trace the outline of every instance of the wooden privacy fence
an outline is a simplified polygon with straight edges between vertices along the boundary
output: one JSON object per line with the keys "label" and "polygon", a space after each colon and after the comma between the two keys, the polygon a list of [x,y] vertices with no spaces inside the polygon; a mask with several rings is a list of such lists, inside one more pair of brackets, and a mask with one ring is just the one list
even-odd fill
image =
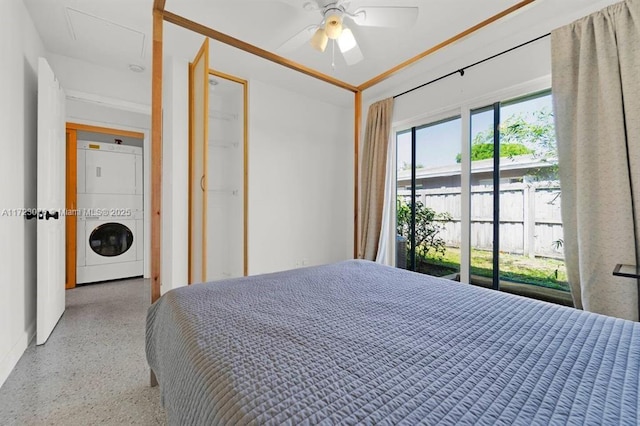
{"label": "wooden privacy fence", "polygon": [[[556,242],[563,238],[563,234],[560,207],[561,197],[558,181],[543,181],[539,182],[500,184],[500,251],[534,257],[533,256],[563,258],[562,247],[558,248]],[[461,247],[461,187],[445,187],[436,189],[421,189],[416,191],[416,199],[439,213],[448,212],[452,217],[452,221],[444,223],[445,228],[438,235],[445,240],[448,247]],[[471,248],[491,250],[493,241],[493,187],[481,185],[471,187]],[[398,190],[397,195],[409,200],[412,191],[406,190]]]}

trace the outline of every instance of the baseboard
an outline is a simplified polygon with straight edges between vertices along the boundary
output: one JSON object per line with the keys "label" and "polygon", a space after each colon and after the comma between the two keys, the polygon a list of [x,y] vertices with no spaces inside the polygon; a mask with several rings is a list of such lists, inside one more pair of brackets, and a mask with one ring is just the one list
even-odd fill
{"label": "baseboard", "polygon": [[0,362],[0,387],[2,386],[13,370],[29,345],[36,335],[36,323],[35,319],[29,326],[27,330],[21,334],[9,352],[4,356]]}

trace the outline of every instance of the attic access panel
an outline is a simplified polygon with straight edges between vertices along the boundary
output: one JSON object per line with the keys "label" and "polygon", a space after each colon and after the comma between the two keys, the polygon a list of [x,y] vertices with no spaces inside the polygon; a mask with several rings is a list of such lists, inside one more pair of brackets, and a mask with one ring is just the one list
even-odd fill
{"label": "attic access panel", "polygon": [[114,52],[118,52],[118,55],[125,55],[131,62],[139,62],[144,59],[145,51],[145,41],[146,35],[142,32],[136,30],[108,20],[68,7],[65,11],[70,36],[79,47],[84,50],[95,52],[108,56],[114,56]]}

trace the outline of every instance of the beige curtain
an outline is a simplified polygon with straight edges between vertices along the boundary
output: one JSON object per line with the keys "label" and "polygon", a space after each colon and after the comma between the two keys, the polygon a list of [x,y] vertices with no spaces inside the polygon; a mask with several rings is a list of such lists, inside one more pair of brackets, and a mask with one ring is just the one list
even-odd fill
{"label": "beige curtain", "polygon": [[638,280],[612,276],[616,263],[638,264],[640,184],[640,0],[628,0],[614,5],[552,32],[552,79],[562,197],[562,215],[564,230],[564,246],[568,275],[576,307],[595,312],[638,321]]}
{"label": "beige curtain", "polygon": [[358,259],[375,260],[377,253],[383,218],[384,197],[387,156],[393,108],[393,97],[372,104],[368,111],[365,133],[361,171],[361,190],[359,223],[360,235],[358,250]]}

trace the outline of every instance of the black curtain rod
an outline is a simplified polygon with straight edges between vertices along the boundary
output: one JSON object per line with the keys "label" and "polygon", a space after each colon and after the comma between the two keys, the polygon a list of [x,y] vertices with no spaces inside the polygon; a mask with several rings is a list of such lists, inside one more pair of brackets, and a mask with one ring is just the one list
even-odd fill
{"label": "black curtain rod", "polygon": [[401,93],[393,96],[394,99],[409,93],[446,78],[459,73],[463,77],[465,70],[473,67],[520,48],[527,45],[535,42],[546,37],[550,36],[550,32],[546,34],[538,37],[506,50],[476,62],[472,64],[451,72],[435,79],[425,83]]}

